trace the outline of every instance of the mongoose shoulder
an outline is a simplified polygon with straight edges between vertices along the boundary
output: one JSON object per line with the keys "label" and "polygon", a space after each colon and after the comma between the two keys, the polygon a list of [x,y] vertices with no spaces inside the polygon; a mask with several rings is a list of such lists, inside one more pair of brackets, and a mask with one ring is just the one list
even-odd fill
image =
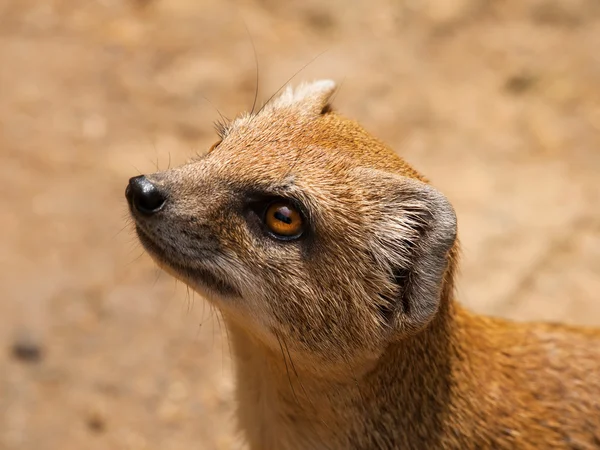
{"label": "mongoose shoulder", "polygon": [[190,286],[219,308],[229,329],[236,368],[239,425],[252,449],[531,449],[548,448],[581,449],[600,448],[600,330],[539,323],[520,324],[475,314],[462,308],[454,299],[454,279],[458,261],[457,222],[450,202],[394,152],[355,123],[334,112],[329,103],[335,84],[325,80],[290,88],[255,114],[245,114],[219,128],[220,140],[206,155],[174,169],[130,179],[126,194],[140,241],[161,267]]}

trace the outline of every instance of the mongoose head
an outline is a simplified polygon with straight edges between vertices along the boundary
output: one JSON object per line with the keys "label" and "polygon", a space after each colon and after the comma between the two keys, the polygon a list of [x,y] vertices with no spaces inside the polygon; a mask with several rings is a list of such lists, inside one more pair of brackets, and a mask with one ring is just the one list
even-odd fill
{"label": "mongoose head", "polygon": [[336,85],[330,81],[320,81],[289,89],[255,114],[246,114],[218,129],[220,140],[206,155],[174,169],[130,179],[126,194],[140,241],[159,265],[213,303],[249,337],[278,352],[283,346],[292,354],[297,367],[322,373],[357,369],[375,360],[389,343],[425,328],[438,309],[456,238],[456,218],[450,202],[396,154],[353,122],[332,111],[329,102]]}

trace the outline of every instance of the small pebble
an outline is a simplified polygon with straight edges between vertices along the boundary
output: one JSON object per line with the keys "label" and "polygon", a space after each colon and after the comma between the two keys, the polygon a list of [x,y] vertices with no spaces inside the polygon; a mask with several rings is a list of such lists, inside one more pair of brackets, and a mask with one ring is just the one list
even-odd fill
{"label": "small pebble", "polygon": [[13,344],[11,350],[12,356],[17,360],[27,363],[35,363],[40,362],[43,356],[43,352],[41,346],[37,343],[29,339],[18,338]]}
{"label": "small pebble", "polygon": [[534,77],[530,75],[526,74],[518,74],[510,77],[506,80],[505,85],[505,89],[509,92],[516,95],[525,93],[532,88],[536,81]]}
{"label": "small pebble", "polygon": [[96,414],[91,414],[87,419],[86,423],[90,431],[97,433],[101,433],[105,431],[106,427],[106,423],[102,417]]}

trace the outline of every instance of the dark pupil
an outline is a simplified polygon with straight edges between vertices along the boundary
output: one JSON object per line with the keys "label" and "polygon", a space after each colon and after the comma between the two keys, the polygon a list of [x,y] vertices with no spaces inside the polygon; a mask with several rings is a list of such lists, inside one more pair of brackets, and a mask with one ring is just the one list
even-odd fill
{"label": "dark pupil", "polygon": [[274,215],[274,217],[278,220],[283,222],[289,225],[290,224],[292,223],[292,218],[288,215],[285,214],[288,212],[287,210],[282,208],[282,210],[277,210]]}

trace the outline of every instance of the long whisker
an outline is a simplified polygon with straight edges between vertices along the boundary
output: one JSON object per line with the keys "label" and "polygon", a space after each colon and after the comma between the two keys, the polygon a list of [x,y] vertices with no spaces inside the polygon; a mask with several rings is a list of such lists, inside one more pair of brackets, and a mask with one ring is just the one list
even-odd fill
{"label": "long whisker", "polygon": [[134,169],[140,174],[138,175],[143,175],[143,174],[135,165],[131,164]]}
{"label": "long whisker", "polygon": [[[130,265],[134,263],[140,259],[145,253],[145,251],[143,249],[142,252],[135,258],[128,263],[128,265]],[[140,248],[138,247],[136,246],[136,248]]]}
{"label": "long whisker", "polygon": [[202,95],[201,96],[206,102],[216,110],[220,117],[222,121],[226,123],[230,122],[230,119],[223,115],[220,111],[206,96]]}
{"label": "long whisker", "polygon": [[201,320],[203,324],[205,321],[205,316],[206,304],[206,300],[203,300],[202,305],[202,313]]}
{"label": "long whisker", "polygon": [[130,218],[126,218],[126,222],[124,226],[120,228],[120,230],[111,237],[111,240],[113,240],[118,236],[127,228],[132,225],[132,221]]}
{"label": "long whisker", "polygon": [[342,358],[346,364],[350,372],[352,378],[354,382],[356,388],[361,399],[361,404],[366,404],[365,400],[363,396],[362,391],[360,388],[358,380],[355,375],[351,364],[349,360],[344,356],[342,356]]}
{"label": "long whisker", "polygon": [[217,311],[216,318],[219,326],[219,330],[221,346],[221,358],[222,370],[222,374],[224,371],[224,356],[223,339],[222,326],[220,318],[220,315]]}
{"label": "long whisker", "polygon": [[[318,412],[316,407],[311,398],[308,394],[296,369],[288,347],[285,339],[282,335],[281,337],[280,345],[282,340],[283,341],[290,363],[303,392],[305,397],[308,401],[312,407],[313,411]],[[320,416],[317,421],[327,429],[331,431],[330,425],[324,421]],[[277,334],[278,339],[280,338]],[[289,372],[288,375],[289,378]]]}
{"label": "long whisker", "polygon": [[344,77],[337,88],[336,87],[335,91],[330,99],[328,103],[331,104],[333,104],[343,86],[345,81],[347,77],[345,75]]}
{"label": "long whisker", "polygon": [[284,180],[288,178],[293,172],[296,166],[307,147],[299,147],[297,151],[294,160],[288,170],[283,177]]}
{"label": "long whisker", "polygon": [[[215,329],[214,325],[215,321],[213,320],[211,320],[212,326],[212,342],[211,347],[214,351],[215,335]],[[214,310],[212,304],[208,306],[210,306],[210,314],[209,318],[213,316]]]}
{"label": "long whisker", "polygon": [[190,290],[188,285],[186,285],[186,298],[187,310],[187,314],[191,313],[190,312],[190,303],[191,305],[190,296]]}
{"label": "long whisker", "polygon": [[309,402],[314,410],[315,407],[307,393],[299,376],[292,358],[286,341],[284,337],[282,336],[281,338],[285,347],[286,352],[288,356],[293,371],[300,384],[302,390],[305,396],[309,401]]}
{"label": "long whisker", "polygon": [[297,71],[267,100],[259,110],[256,114],[257,116],[269,103],[283,88],[287,86],[287,84],[311,64],[328,51],[329,50],[325,50],[318,54],[310,60],[305,64]]}
{"label": "long whisker", "polygon": [[229,353],[230,355],[232,354],[231,347],[231,341],[228,328],[227,322],[224,317],[223,321],[224,327],[225,328],[227,341]]}
{"label": "long whisker", "polygon": [[159,267],[155,267],[157,274],[154,281],[152,285],[152,287],[153,289],[156,285],[161,276],[162,272],[162,271]]}
{"label": "long whisker", "polygon": [[300,406],[300,403],[297,396],[295,391],[293,385],[290,375],[286,357],[283,348],[279,334],[279,333],[275,332],[279,345],[284,362],[288,379],[292,392],[297,404]]}
{"label": "long whisker", "polygon": [[253,114],[256,106],[258,97],[259,89],[259,67],[257,53],[255,44],[252,36],[245,20],[242,18],[244,25],[252,46],[254,55],[255,63],[255,92],[252,107],[250,114],[251,115]]}

